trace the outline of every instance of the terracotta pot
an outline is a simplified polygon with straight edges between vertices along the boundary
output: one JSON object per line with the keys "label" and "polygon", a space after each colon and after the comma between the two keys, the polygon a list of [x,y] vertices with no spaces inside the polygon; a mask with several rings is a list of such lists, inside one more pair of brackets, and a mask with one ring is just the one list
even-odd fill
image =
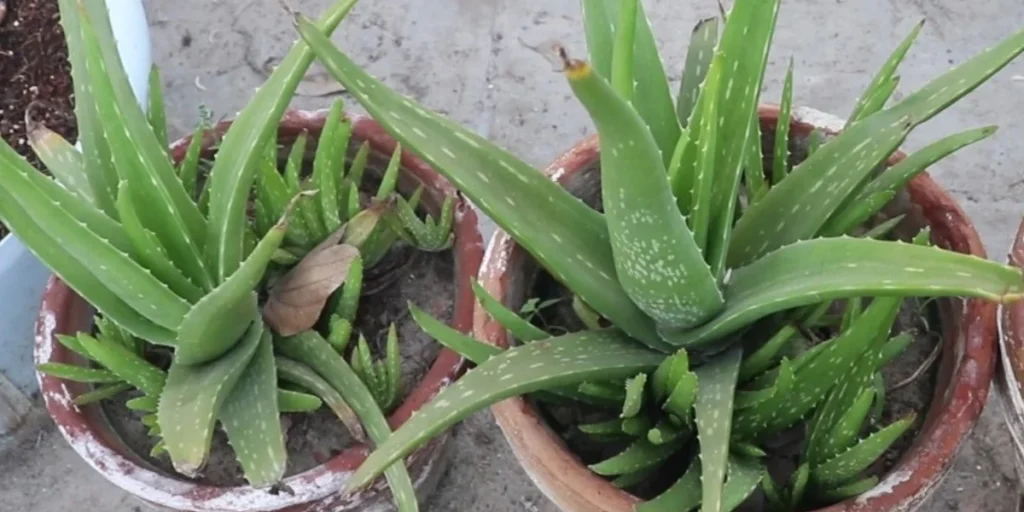
{"label": "terracotta pot", "polygon": [[[79,408],[70,399],[88,388],[46,375],[38,375],[46,406],[62,434],[83,459],[108,480],[146,502],[173,510],[207,512],[389,510],[392,497],[383,478],[358,495],[342,495],[337,492],[368,454],[368,446],[359,445],[352,447],[321,465],[284,480],[295,494],[269,492],[248,487],[221,487],[199,484],[154,468],[128,449],[112,429],[98,407],[90,406]],[[93,312],[89,305],[60,280],[53,277],[48,284],[37,322],[35,359],[37,363],[79,361],[55,339],[55,334],[71,334],[91,328]],[[482,256],[483,246],[475,212],[460,198],[456,209],[455,246],[457,289],[453,326],[467,333],[471,327],[473,304],[470,277],[475,276]],[[464,360],[450,350],[442,350],[424,378],[390,417],[389,422],[393,429],[405,422],[409,416],[461,374]],[[403,156],[399,187],[403,194],[410,194],[420,185],[426,186],[421,204],[435,214],[446,197],[456,195],[455,189],[423,162],[407,152]],[[444,434],[415,452],[406,460],[421,500],[434,489],[444,469],[448,435]],[[355,117],[350,156],[361,141],[369,141],[372,149],[369,168],[383,169],[396,144],[376,122],[369,118]],[[326,117],[326,111],[311,112],[291,111],[283,117],[278,134],[279,142],[288,144],[303,130],[318,136]],[[189,142],[187,138],[172,144],[172,156],[176,161],[182,159]],[[214,137],[211,133],[204,141],[205,155],[211,156]],[[223,122],[215,128],[222,135],[231,122]]]}
{"label": "terracotta pot", "polygon": [[[873,490],[824,510],[831,512],[876,511],[907,511],[916,509],[938,485],[951,464],[961,444],[975,424],[985,404],[994,365],[996,337],[996,305],[977,300],[941,300],[940,305],[944,322],[942,329],[944,343],[934,396],[920,431],[909,450]],[[511,398],[493,406],[491,410],[518,460],[534,482],[558,507],[568,512],[630,512],[640,499],[611,485],[608,481],[592,473],[547,425],[532,404],[521,398]],[[899,231],[902,236],[913,235],[921,226],[930,225],[935,245],[963,253],[985,256],[979,237],[959,206],[926,174],[919,175],[887,209],[908,214]],[[481,271],[481,281],[487,290],[515,310],[528,298],[537,263],[505,233],[500,231],[490,241]],[[599,148],[596,136],[585,139],[551,164],[546,173],[591,206],[599,201]],[[794,111],[791,134],[805,137],[816,127],[834,135],[845,123],[836,117],[800,107]],[[510,341],[505,330],[478,307],[474,316],[474,336],[503,349]],[[773,132],[779,112],[775,106],[762,106],[759,113],[764,133]],[[906,157],[900,152],[892,157],[890,164]]]}
{"label": "terracotta pot", "polygon": [[[1000,357],[995,381],[997,393],[1002,403],[1002,412],[1014,445],[1014,459],[1018,478],[1024,486],[1024,304],[1017,302],[1012,304],[1001,306],[999,316],[1000,338]],[[1024,267],[1024,223],[1022,221],[1011,246],[1008,257],[1008,263],[1018,267]]]}

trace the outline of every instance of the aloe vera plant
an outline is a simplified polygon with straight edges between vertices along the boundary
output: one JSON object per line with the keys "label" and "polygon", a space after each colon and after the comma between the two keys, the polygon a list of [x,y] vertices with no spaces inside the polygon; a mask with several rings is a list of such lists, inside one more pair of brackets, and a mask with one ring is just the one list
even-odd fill
{"label": "aloe vera plant", "polygon": [[[428,333],[480,366],[437,397],[372,453],[351,479],[349,488],[360,489],[433,435],[479,409],[516,394],[604,406],[608,420],[578,427],[596,439],[628,439],[623,452],[590,468],[627,488],[663,470],[667,452],[696,452],[688,471],[661,496],[637,506],[637,511],[733,510],[760,486],[789,509],[842,499],[870,488],[872,477],[863,473],[914,421],[909,417],[862,438],[866,416],[877,401],[877,371],[906,345],[905,337],[889,338],[898,309],[907,297],[970,297],[1007,303],[1024,297],[1024,279],[1018,269],[930,246],[926,230],[912,243],[887,239],[894,222],[861,229],[914,176],[943,157],[993,133],[991,128],[969,131],[935,143],[892,168],[877,172],[913,129],[960,99],[1024,51],[1023,30],[898,101],[890,101],[898,77],[894,74],[919,28],[895,52],[859,100],[845,130],[831,137],[812,135],[807,158],[791,166],[789,123],[795,70],[788,71],[771,167],[763,166],[757,107],[780,0],[737,0],[727,15],[703,20],[694,31],[678,97],[673,97],[640,0],[581,0],[590,59],[574,59],[565,48],[553,47],[569,88],[593,121],[599,134],[603,212],[594,211],[511,153],[401,95],[367,73],[304,16],[296,15],[296,28],[326,68],[393,136],[436,168],[525,249],[573,298],[573,306],[586,330],[556,336],[521,317],[477,285],[479,303],[522,344],[504,352],[451,330],[413,307],[413,316]],[[785,489],[764,477],[765,439],[801,423],[809,427],[804,463]],[[839,387],[830,375],[849,373],[849,382]],[[764,338],[754,325],[775,329]],[[824,342],[807,333],[826,333]]]}
{"label": "aloe vera plant", "polygon": [[[57,337],[84,364],[42,363],[37,370],[53,377],[94,385],[92,390],[74,398],[79,405],[129,396],[124,407],[144,414],[140,420],[159,441],[150,456],[168,456],[177,473],[198,478],[209,460],[214,429],[223,429],[250,486],[272,490],[283,481],[287,456],[280,415],[315,411],[326,405],[359,441],[383,442],[391,432],[383,416],[401,397],[399,339],[392,327],[382,359],[374,361],[366,341],[358,344],[351,360],[368,363],[353,372],[343,357],[356,323],[364,268],[372,268],[399,240],[425,251],[441,251],[451,246],[454,200],[448,197],[437,216],[420,215],[421,190],[405,198],[396,193],[403,149],[397,148],[370,202],[360,195],[370,147],[364,143],[350,164],[347,160],[352,124],[340,101],[332,105],[319,138],[301,135],[279,163],[277,127],[295,89],[314,57],[309,46],[300,39],[223,135],[212,162],[202,159],[202,140],[210,125],[206,114],[180,163],[170,160],[159,71],[153,68],[147,114],[135,102],[117,54],[104,0],[61,0],[60,9],[73,71],[81,151],[41,124],[31,125],[31,144],[54,178],[38,173],[6,144],[0,144],[0,219],[58,276],[96,309],[95,331]],[[418,509],[407,470],[397,466],[387,472],[399,510],[406,512]],[[355,0],[345,0],[327,9],[317,27],[330,34],[354,6]],[[326,341],[305,351],[283,346],[295,337]],[[289,295],[299,289],[308,300],[311,281],[321,298],[296,305]],[[272,313],[271,303],[291,314],[289,326]],[[326,262],[329,268],[311,276],[310,268]],[[327,361],[319,351],[326,345],[335,359]],[[307,146],[313,156],[311,166],[305,164]]]}

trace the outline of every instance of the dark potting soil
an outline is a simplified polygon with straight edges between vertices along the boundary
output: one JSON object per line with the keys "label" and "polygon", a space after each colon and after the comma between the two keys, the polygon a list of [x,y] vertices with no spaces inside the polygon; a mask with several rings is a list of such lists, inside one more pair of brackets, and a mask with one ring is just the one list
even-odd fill
{"label": "dark potting soil", "polygon": [[[58,0],[0,0],[0,27],[0,121],[0,137],[38,168],[42,167],[27,141],[25,126],[25,114],[31,104],[34,119],[71,141],[77,138],[77,126],[73,109],[73,85],[64,34],[59,22]],[[6,234],[6,228],[0,223],[0,238]]]}
{"label": "dark potting soil", "polygon": [[[360,332],[365,336],[377,358],[383,357],[388,327],[394,323],[398,332],[402,359],[402,397],[426,374],[439,351],[439,346],[417,326],[409,314],[407,305],[410,300],[437,318],[449,322],[454,314],[454,269],[451,251],[428,253],[397,247],[374,269],[387,269],[383,276],[375,277],[368,272],[353,334],[353,343]],[[286,475],[298,474],[321,464],[353,444],[353,440],[342,424],[325,406],[314,413],[289,413],[282,416],[288,455]],[[134,395],[126,394],[103,403],[104,413],[130,449],[169,475],[176,475],[167,455],[154,458],[147,455],[158,440],[147,435],[147,429],[140,421],[142,414],[127,409],[123,403]],[[241,469],[223,431],[218,428],[215,432],[209,461],[198,481],[209,485],[234,486],[245,484]]]}

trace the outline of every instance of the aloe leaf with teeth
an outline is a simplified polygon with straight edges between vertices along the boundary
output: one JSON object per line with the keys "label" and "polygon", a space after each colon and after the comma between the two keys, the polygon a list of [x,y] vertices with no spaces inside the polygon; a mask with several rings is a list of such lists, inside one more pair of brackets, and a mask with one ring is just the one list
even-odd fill
{"label": "aloe leaf with teeth", "polygon": [[[271,332],[263,330],[254,353],[224,402],[219,414],[219,418],[231,446],[249,484],[256,488],[268,487],[281,481],[284,475],[287,456],[280,418],[280,406],[278,401],[277,380]],[[172,425],[161,423],[165,428]]]}
{"label": "aloe leaf with teeth", "polygon": [[915,417],[911,416],[900,420],[874,433],[843,452],[811,469],[810,476],[810,483],[815,486],[825,488],[840,486],[849,483],[861,472],[873,463],[900,437],[913,425]]}
{"label": "aloe leaf with teeth", "polygon": [[187,476],[193,476],[204,466],[209,454],[214,426],[224,403],[254,356],[263,337],[264,327],[262,321],[254,321],[249,327],[241,342],[235,345],[229,352],[210,362],[198,365],[173,364],[169,370],[157,412],[167,450],[171,457],[175,470]]}
{"label": "aloe leaf with teeth", "polygon": [[418,446],[469,415],[502,399],[539,390],[562,387],[596,378],[602,379],[625,378],[640,372],[653,370],[662,359],[657,353],[631,342],[629,338],[619,332],[603,331],[576,333],[534,342],[513,348],[490,358],[440,393],[404,424],[367,459],[352,476],[348,489],[359,489],[369,484],[385,468],[407,455]]}
{"label": "aloe leaf with teeth", "polygon": [[[275,340],[276,351],[286,357],[307,365],[340,394],[359,417],[367,435],[378,447],[391,443],[399,433],[391,433],[387,420],[375,401],[371,392],[343,358],[321,337],[315,331],[307,331],[293,337]],[[408,472],[403,463],[393,464],[400,456],[372,475],[365,484],[369,484],[382,473],[386,475],[399,512],[415,512],[418,508],[414,489]],[[423,415],[422,409],[415,417]]]}
{"label": "aloe leaf with teeth", "polygon": [[275,361],[280,380],[300,385],[314,393],[321,398],[338,418],[354,438],[360,442],[366,442],[366,434],[356,414],[337,390],[305,364],[277,355]]}
{"label": "aloe leaf with teeth", "polygon": [[898,81],[895,71],[903,60],[925,24],[923,19],[917,24],[906,38],[899,44],[876,74],[872,81],[864,91],[861,97],[857,102],[846,125],[852,124],[875,113],[882,108],[892,93]]}
{"label": "aloe leaf with teeth", "polygon": [[[337,49],[323,33],[303,17],[298,16],[298,29],[328,71],[346,87],[368,111],[406,147],[410,148],[458,187],[487,215],[496,219],[517,219],[503,228],[525,236],[519,243],[561,281],[569,284],[590,305],[632,335],[650,344],[663,346],[655,331],[653,321],[634,304],[618,281],[606,224],[601,215],[540,174],[526,163],[475,134],[448,121],[392,91],[362,70],[344,54]],[[551,229],[533,230],[528,226],[546,225]],[[503,183],[500,191],[490,183]],[[572,254],[574,258],[564,258],[561,254]],[[559,223],[551,223],[549,219],[559,219]]]}
{"label": "aloe leaf with teeth", "polygon": [[[725,294],[725,309],[716,317],[699,327],[688,330],[665,330],[666,339],[680,347],[704,346],[738,330],[756,320],[785,309],[819,303],[823,300],[861,296],[897,294],[903,296],[968,296],[999,302],[1020,300],[1024,293],[1024,279],[1019,271],[984,259],[935,248],[896,242],[848,238],[823,238],[794,243],[765,256],[733,272]],[[795,172],[782,183],[795,181]]]}
{"label": "aloe leaf with teeth", "polygon": [[[242,262],[242,241],[246,216],[246,203],[249,197],[248,191],[255,179],[262,149],[275,135],[274,124],[284,113],[296,88],[314,59],[314,54],[303,41],[296,41],[272,74],[238,116],[233,125],[239,127],[228,131],[221,143],[210,176],[210,195],[209,226],[204,246],[207,265],[215,282],[220,283],[228,279]],[[335,3],[328,9],[315,26],[329,34],[338,26],[355,4],[357,0],[343,0]]]}
{"label": "aloe leaf with teeth", "polygon": [[706,18],[697,23],[690,37],[679,91],[677,95],[677,105],[676,110],[678,119],[683,127],[688,127],[691,115],[698,101],[698,95],[708,73],[718,40],[719,18]]}
{"label": "aloe leaf with teeth", "polygon": [[[667,173],[655,143],[637,113],[584,61],[567,62],[566,75],[575,94],[588,110],[600,133],[602,196],[616,270],[620,282],[632,301],[660,324],[684,328],[700,324],[716,313],[722,305],[722,297],[714,277],[704,263],[698,242],[679,210],[669,188]],[[663,265],[665,260],[679,262],[674,266]]]}
{"label": "aloe leaf with teeth", "polygon": [[549,334],[534,325],[503,305],[486,290],[475,278],[471,283],[473,292],[477,300],[487,313],[519,340],[526,342],[549,338]]}
{"label": "aloe leaf with teeth", "polygon": [[772,177],[772,184],[778,184],[783,180],[788,172],[789,158],[789,137],[793,92],[793,61],[791,58],[784,82],[782,97],[779,108],[779,114],[776,127]]}
{"label": "aloe leaf with teeth", "polygon": [[695,405],[695,420],[700,448],[702,495],[702,512],[717,512],[722,510],[723,490],[728,465],[729,449],[729,442],[732,426],[732,413],[735,390],[742,354],[741,348],[732,348],[724,355],[707,364],[696,369],[698,389]]}

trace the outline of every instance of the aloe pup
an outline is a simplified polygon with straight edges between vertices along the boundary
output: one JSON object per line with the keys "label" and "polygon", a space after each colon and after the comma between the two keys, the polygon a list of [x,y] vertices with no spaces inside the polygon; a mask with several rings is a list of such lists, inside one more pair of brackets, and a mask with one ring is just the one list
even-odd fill
{"label": "aloe pup", "polygon": [[[355,324],[365,275],[400,241],[419,251],[440,252],[453,245],[454,198],[448,197],[435,215],[421,215],[422,188],[406,198],[396,192],[404,149],[398,145],[368,202],[362,195],[370,146],[365,142],[351,163],[345,160],[353,127],[340,101],[333,104],[317,140],[301,134],[279,166],[278,125],[314,54],[300,39],[223,135],[212,162],[202,158],[202,141],[210,126],[201,123],[181,161],[170,159],[159,71],[151,70],[148,115],[136,104],[116,50],[104,0],[60,0],[60,10],[72,64],[81,150],[37,122],[29,127],[32,147],[55,179],[38,172],[6,144],[0,144],[0,219],[65,283],[97,310],[94,331],[58,336],[58,341],[86,362],[83,366],[46,362],[37,369],[50,376],[94,385],[94,389],[73,399],[77,405],[124,398],[125,391],[135,393],[124,405],[139,414],[154,442],[151,457],[167,457],[181,478],[200,478],[209,461],[214,430],[223,429],[249,486],[277,493],[285,476],[287,453],[280,415],[329,408],[356,440],[383,444],[391,433],[386,418],[402,395],[398,333],[392,324],[382,357],[376,359]],[[410,474],[403,465],[394,465],[385,472],[398,509],[405,512],[418,510]],[[345,0],[329,8],[317,23],[317,29],[332,33],[356,3]],[[312,154],[310,174],[303,172],[306,143],[318,143]]]}
{"label": "aloe pup", "polygon": [[[904,297],[970,297],[1005,303],[1024,297],[1022,272],[990,261],[932,247],[927,230],[910,242],[887,240],[891,222],[865,234],[860,228],[927,165],[994,132],[992,128],[973,130],[938,141],[884,172],[875,172],[914,129],[974,89],[1024,51],[1024,31],[1014,35],[899,101],[889,101],[898,77],[894,74],[918,29],[893,53],[864,93],[843,132],[826,140],[818,137],[807,159],[790,167],[788,131],[794,71],[787,75],[772,168],[763,168],[757,107],[780,0],[738,0],[723,17],[703,20],[694,30],[679,93],[673,98],[640,0],[581,0],[590,59],[575,59],[564,48],[554,48],[569,88],[588,113],[599,133],[603,212],[594,211],[515,156],[394,91],[364,71],[303,16],[297,16],[297,29],[331,74],[405,146],[432,164],[524,248],[572,297],[587,330],[555,336],[520,318],[477,285],[479,304],[523,343],[504,352],[450,330],[414,307],[413,314],[425,330],[478,365],[378,447],[353,476],[349,487],[358,489],[434,435],[480,409],[514,395],[602,404],[609,421],[579,427],[593,435],[633,439],[624,452],[590,468],[627,488],[662,470],[668,454],[686,449],[695,454],[675,485],[637,508],[638,512],[732,510],[760,487],[787,511],[830,503],[856,494],[874,485],[863,471],[914,423],[912,417],[867,430],[867,413],[880,398],[873,389],[879,369],[907,346],[907,338],[890,334]],[[801,465],[785,488],[764,477],[765,439],[801,423],[807,431]],[[828,339],[808,348],[807,327],[826,331]],[[756,326],[777,326],[773,336],[758,338]]]}

